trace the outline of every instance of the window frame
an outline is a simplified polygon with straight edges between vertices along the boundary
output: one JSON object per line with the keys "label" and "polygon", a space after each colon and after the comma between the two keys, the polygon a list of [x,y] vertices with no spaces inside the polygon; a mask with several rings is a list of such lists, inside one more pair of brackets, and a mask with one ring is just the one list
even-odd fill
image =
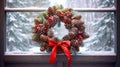
{"label": "window frame", "polygon": [[[21,62],[25,63],[23,62],[28,63],[36,63],[47,62],[48,64],[49,55],[44,55],[36,54],[38,55],[33,54],[19,55],[21,54],[11,55],[5,55],[4,52],[5,48],[4,50],[5,42],[5,11],[29,11],[27,12],[32,11],[37,11],[46,10],[44,9],[20,9],[21,8],[16,9],[16,8],[14,9],[4,8],[5,0],[1,0],[0,5],[0,26],[1,24],[0,29],[0,67],[5,67],[5,63],[7,62],[8,63],[21,63]],[[119,4],[120,6],[120,1],[118,0],[115,1],[117,5],[116,4],[116,9],[110,9],[112,8],[105,10],[104,8],[100,9],[94,9],[84,8],[86,9],[82,8],[83,9],[76,8],[75,10],[82,12],[86,11],[87,12],[95,12],[102,11],[100,12],[105,11],[115,11],[116,23],[116,39],[117,37],[116,44],[117,42],[116,49],[117,47],[116,52],[117,56],[113,54],[99,54],[101,53],[97,54],[89,55],[91,54],[86,55],[88,54],[82,55],[72,55],[73,61],[74,62],[96,62],[94,63],[101,62],[105,62],[114,63],[116,64],[115,67],[120,67],[120,44],[119,46],[120,42],[120,22],[119,24],[120,20],[120,8]],[[68,61],[65,59],[63,59],[64,55],[57,55],[59,56],[56,56],[60,58],[57,58],[58,64],[57,62],[57,67],[62,67],[64,62]],[[37,60],[40,59],[42,60]]]}

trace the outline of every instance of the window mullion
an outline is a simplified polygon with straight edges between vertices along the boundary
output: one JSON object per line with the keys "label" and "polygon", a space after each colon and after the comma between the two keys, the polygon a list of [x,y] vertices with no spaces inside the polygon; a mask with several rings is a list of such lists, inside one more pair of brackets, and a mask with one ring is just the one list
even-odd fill
{"label": "window mullion", "polygon": [[[73,8],[73,10],[81,12],[115,12],[116,10],[116,8]],[[7,8],[6,6],[5,11],[12,12],[38,12],[43,11],[48,9],[46,8]]]}

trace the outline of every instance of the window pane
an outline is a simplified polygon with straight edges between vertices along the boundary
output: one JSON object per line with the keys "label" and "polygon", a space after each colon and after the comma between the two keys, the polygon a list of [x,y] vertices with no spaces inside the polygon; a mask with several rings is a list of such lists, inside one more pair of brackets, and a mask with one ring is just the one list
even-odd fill
{"label": "window pane", "polygon": [[46,8],[44,7],[48,8],[47,7],[59,4],[61,4],[65,7],[80,8],[103,8],[110,7],[114,7],[114,0],[6,0],[6,7],[16,8],[14,7],[18,8],[19,7],[39,7]]}
{"label": "window pane", "polygon": [[[84,40],[84,45],[85,46],[81,47],[80,51],[82,52],[87,51],[114,51],[115,39],[115,35],[114,37],[115,31],[115,27],[114,16],[114,12],[80,12],[81,16],[82,14],[82,19],[85,23],[86,28],[86,32],[91,36],[88,39]],[[32,28],[30,28],[34,25],[33,20],[39,13],[37,12],[7,12],[6,17],[6,50],[7,52],[18,51],[25,51],[36,52],[40,52],[39,49],[39,44],[33,41],[32,40]]]}

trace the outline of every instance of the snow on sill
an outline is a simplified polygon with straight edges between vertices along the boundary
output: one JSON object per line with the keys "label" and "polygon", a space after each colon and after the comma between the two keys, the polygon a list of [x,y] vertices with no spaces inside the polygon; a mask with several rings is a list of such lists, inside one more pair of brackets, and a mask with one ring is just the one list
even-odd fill
{"label": "snow on sill", "polygon": [[[89,51],[85,52],[80,52],[75,55],[79,56],[116,56],[116,53],[115,52],[107,51]],[[5,55],[50,55],[50,53],[49,53],[43,52],[45,53],[41,52],[5,52]],[[63,54],[57,54],[60,55],[65,55]],[[71,54],[74,55],[76,54]]]}

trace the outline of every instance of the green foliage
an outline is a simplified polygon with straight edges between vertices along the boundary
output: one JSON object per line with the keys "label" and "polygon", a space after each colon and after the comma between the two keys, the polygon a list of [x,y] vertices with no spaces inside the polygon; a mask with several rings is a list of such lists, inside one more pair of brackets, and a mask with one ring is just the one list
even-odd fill
{"label": "green foliage", "polygon": [[45,18],[47,14],[47,12],[45,11],[41,13],[37,16],[37,17],[40,23],[44,23],[44,22],[46,19]]}

